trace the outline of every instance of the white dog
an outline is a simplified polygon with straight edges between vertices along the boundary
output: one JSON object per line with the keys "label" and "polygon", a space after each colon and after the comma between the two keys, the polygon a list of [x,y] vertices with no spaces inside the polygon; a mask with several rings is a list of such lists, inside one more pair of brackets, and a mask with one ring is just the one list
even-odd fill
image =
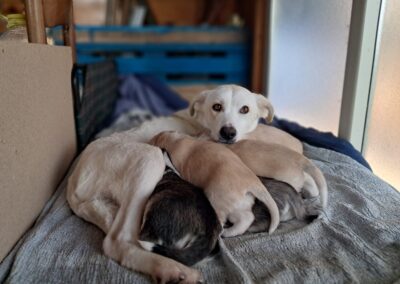
{"label": "white dog", "polygon": [[[194,99],[189,108],[179,112],[170,117],[159,118],[145,123],[137,128],[94,141],[84,150],[68,182],[67,199],[72,209],[77,215],[101,228],[106,234],[103,244],[104,253],[128,268],[150,275],[160,282],[179,281],[186,283],[202,282],[200,273],[173,260],[144,250],[137,242],[145,203],[164,173],[165,163],[161,149],[147,144],[153,136],[163,131],[173,130],[190,135],[206,132],[213,140],[225,143],[233,143],[241,139],[257,128],[259,118],[264,117],[271,122],[273,115],[273,108],[265,97],[250,92],[244,88],[232,85],[226,85],[200,94]],[[284,132],[271,127],[264,126],[262,132],[269,141],[281,144],[298,151],[302,151],[301,142]]]}

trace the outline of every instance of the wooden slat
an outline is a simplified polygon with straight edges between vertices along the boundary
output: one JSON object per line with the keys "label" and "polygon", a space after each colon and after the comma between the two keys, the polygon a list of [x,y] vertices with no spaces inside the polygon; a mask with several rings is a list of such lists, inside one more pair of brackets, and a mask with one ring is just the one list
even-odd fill
{"label": "wooden slat", "polygon": [[118,58],[117,61],[120,71],[124,73],[156,73],[160,72],[176,74],[183,73],[202,73],[209,74],[224,73],[222,74],[231,73],[243,73],[248,71],[245,60],[242,58],[227,59],[221,58],[175,58],[171,59],[162,57],[155,60],[148,58]]}
{"label": "wooden slat", "polygon": [[266,65],[265,57],[266,37],[266,23],[267,25],[266,16],[266,0],[254,0],[254,14],[253,37],[253,49],[252,72],[252,77],[251,88],[253,92],[261,93],[264,92],[265,86],[264,87]]}
{"label": "wooden slat", "polygon": [[147,52],[154,51],[201,51],[220,52],[218,51],[227,52],[232,52],[245,53],[249,51],[249,47],[247,45],[239,44],[177,44],[127,44],[89,43],[78,43],[76,47],[77,47],[78,52],[93,52],[97,51],[112,52],[122,51],[120,52],[137,51]]}
{"label": "wooden slat", "polygon": [[[89,56],[97,53],[101,54],[100,58],[104,58],[109,54],[116,57],[119,73],[124,75],[131,74],[149,74],[154,75],[170,83],[179,83],[208,82],[224,84],[225,83],[234,83],[248,86],[248,75],[250,70],[249,63],[249,51],[248,46],[239,44],[201,44],[118,44],[106,44],[86,43],[84,44],[78,44],[79,62],[88,62],[100,57]],[[121,57],[118,53],[122,53]]]}
{"label": "wooden slat", "polygon": [[42,1],[34,0],[25,0],[26,12],[27,23],[28,37],[29,42],[45,44],[47,43],[45,30],[45,26],[43,5]]}
{"label": "wooden slat", "polygon": [[[247,33],[244,29],[230,28],[149,27],[143,28],[112,27],[79,27],[78,32],[85,37],[85,41],[77,43],[78,62],[82,63],[93,62],[107,58],[113,58],[117,60],[119,73],[123,75],[132,74],[151,74],[169,83],[186,84],[190,82],[211,83],[217,84],[234,83],[248,87],[250,70],[250,48],[247,40]],[[233,41],[210,41],[210,37],[214,39],[222,38],[227,34],[231,34]],[[119,39],[122,41],[106,41],[102,36],[112,39]],[[170,36],[179,38],[181,42],[174,42]],[[169,39],[165,42],[160,42],[159,38]],[[187,36],[199,41],[191,42]],[[142,41],[136,41],[138,36],[142,37]],[[203,34],[203,39],[199,40]]]}
{"label": "wooden slat", "polygon": [[28,38],[29,42],[34,43],[47,44],[46,27],[52,27],[60,25],[63,27],[62,37],[65,45],[71,46],[73,51],[72,54],[73,62],[76,62],[75,41],[75,36],[73,14],[72,0],[25,0],[26,14],[27,20]]}
{"label": "wooden slat", "polygon": [[[76,29],[76,34],[77,42],[82,43],[162,43],[222,43],[239,43],[246,44],[248,41],[248,33],[245,29],[237,28],[214,28],[216,27],[209,28],[177,27],[157,27],[151,26],[136,28],[138,27],[90,27],[78,26]],[[54,29],[53,35],[57,40],[61,40],[60,34]]]}
{"label": "wooden slat", "polygon": [[[41,0],[43,3],[43,11],[45,23],[46,28],[47,27],[52,27],[60,25],[65,25],[69,24],[70,16],[70,8],[72,4],[72,0]],[[36,0],[36,2],[40,2],[40,0]]]}

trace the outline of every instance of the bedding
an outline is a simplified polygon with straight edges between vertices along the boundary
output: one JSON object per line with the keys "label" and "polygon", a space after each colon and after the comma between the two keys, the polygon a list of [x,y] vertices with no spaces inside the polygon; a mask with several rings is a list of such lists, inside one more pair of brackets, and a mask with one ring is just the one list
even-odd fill
{"label": "bedding", "polygon": [[[321,133],[312,129],[308,129],[284,120],[278,119],[273,122],[278,127],[284,129],[304,142],[305,155],[314,161],[325,174],[329,189],[329,206],[323,215],[308,225],[294,221],[282,224],[276,233],[270,235],[266,233],[248,234],[238,237],[220,240],[220,254],[208,262],[199,263],[196,267],[202,271],[207,283],[248,283],[335,282],[392,283],[400,280],[400,194],[392,187],[374,175],[361,155],[347,141],[341,140],[328,133]],[[0,283],[150,283],[149,277],[128,270],[102,254],[102,242],[104,235],[98,228],[74,215],[65,200],[66,178],[43,210],[37,221],[0,265]],[[99,133],[97,137],[107,136],[116,131],[121,131],[137,126],[146,120],[152,119],[151,108],[146,110],[147,99],[153,102],[158,101],[149,97],[156,95],[166,99],[164,111],[169,111],[185,107],[185,102],[179,101],[174,93],[165,94],[167,89],[150,78],[137,78],[136,83],[145,84],[152,90],[140,96],[143,104],[132,104],[135,108],[120,116],[116,112],[114,117],[118,117],[113,126]],[[136,100],[135,96],[128,96],[123,99]],[[117,111],[125,110],[123,102]],[[153,108],[160,105],[149,103]]]}
{"label": "bedding", "polygon": [[113,113],[113,118],[119,118],[123,113],[127,112],[133,108],[137,108],[147,110],[156,115],[163,116],[169,115],[176,111],[188,107],[188,102],[182,99],[179,95],[174,92],[163,82],[154,76],[150,75],[130,75],[120,77],[119,96],[116,106]]}
{"label": "bedding", "polygon": [[[195,266],[202,271],[207,283],[251,283],[334,282],[391,283],[400,280],[400,195],[396,190],[373,174],[368,169],[349,157],[334,151],[304,144],[305,155],[316,163],[326,175],[329,191],[329,206],[322,216],[305,226],[294,221],[283,223],[273,235],[265,233],[251,234],[220,240],[220,253],[213,259]],[[65,198],[66,179],[64,180],[34,226],[4,262],[0,266],[0,280],[8,283],[149,283],[151,278],[128,270],[102,254],[102,241],[105,235],[100,229],[74,215],[70,209]]]}
{"label": "bedding", "polygon": [[307,128],[302,126],[297,123],[275,117],[273,123],[274,126],[289,133],[300,140],[314,146],[329,149],[346,155],[351,157],[362,165],[371,170],[371,168],[367,161],[364,159],[360,152],[355,149],[352,144],[345,140],[334,136],[331,132],[322,132],[312,128]]}

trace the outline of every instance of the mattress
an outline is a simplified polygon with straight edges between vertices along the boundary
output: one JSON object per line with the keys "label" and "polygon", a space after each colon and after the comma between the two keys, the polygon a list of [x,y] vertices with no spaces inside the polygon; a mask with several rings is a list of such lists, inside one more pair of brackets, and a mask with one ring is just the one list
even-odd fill
{"label": "mattress", "polygon": [[[296,225],[294,220],[280,226],[276,232],[270,235],[266,233],[246,234],[242,236],[220,240],[220,252],[216,257],[195,266],[202,272],[207,283],[291,283],[295,282],[326,283],[358,282],[365,283],[392,283],[400,280],[400,194],[388,184],[380,179],[364,166],[349,157],[334,151],[304,144],[306,156],[313,160],[326,176],[329,192],[329,205],[320,217],[307,225]],[[131,271],[105,256],[102,252],[102,241],[105,235],[100,229],[74,215],[68,205],[65,197],[66,181],[64,181],[57,190],[33,228],[27,233],[18,246],[0,266],[0,282],[11,283],[151,283],[150,277]]]}

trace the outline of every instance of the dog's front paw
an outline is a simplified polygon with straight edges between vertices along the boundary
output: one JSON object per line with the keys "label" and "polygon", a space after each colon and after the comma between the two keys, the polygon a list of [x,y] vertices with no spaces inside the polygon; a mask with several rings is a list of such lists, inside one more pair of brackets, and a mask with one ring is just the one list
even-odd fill
{"label": "dog's front paw", "polygon": [[190,268],[173,261],[169,262],[163,262],[155,266],[152,276],[154,280],[158,283],[172,283],[195,284],[204,282],[202,277],[199,271]]}
{"label": "dog's front paw", "polygon": [[234,237],[240,235],[240,233],[239,233],[235,230],[230,229],[233,227],[229,227],[231,228],[224,229],[221,235],[224,238],[230,237]]}

